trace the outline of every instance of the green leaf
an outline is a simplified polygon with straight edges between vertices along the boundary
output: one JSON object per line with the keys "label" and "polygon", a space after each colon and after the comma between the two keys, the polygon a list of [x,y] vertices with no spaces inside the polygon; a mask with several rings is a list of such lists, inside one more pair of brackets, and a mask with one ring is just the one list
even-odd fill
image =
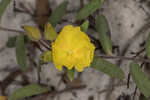
{"label": "green leaf", "polygon": [[134,62],[133,61],[130,65],[130,72],[132,77],[140,91],[144,94],[144,96],[148,98],[149,96],[150,98],[150,81],[148,77],[148,76],[145,75],[144,72],[143,73],[139,65]]}
{"label": "green leaf", "polygon": [[67,73],[67,75],[71,82],[74,78],[74,71],[76,70],[73,69],[69,70],[68,68]]}
{"label": "green leaf", "polygon": [[48,92],[49,89],[45,88],[42,87],[37,84],[33,84],[25,86],[22,88],[18,89],[9,96],[8,95],[8,100],[21,100],[26,97],[30,97],[31,96],[41,94],[47,92]]}
{"label": "green leaf", "polygon": [[143,100],[148,100],[148,97],[147,99],[144,95]]}
{"label": "green leaf", "polygon": [[52,56],[51,51],[46,51],[42,53],[41,57],[41,61],[46,62],[51,62],[52,60]]}
{"label": "green leaf", "polygon": [[18,64],[22,70],[26,70],[27,68],[27,62],[25,50],[24,41],[24,35],[23,34],[19,34],[21,35],[17,36],[16,43],[16,57]]}
{"label": "green leaf", "polygon": [[150,57],[150,33],[149,33],[146,43],[146,54],[149,59]]}
{"label": "green leaf", "polygon": [[78,13],[76,17],[77,20],[80,20],[84,19],[90,15],[97,10],[97,9],[101,7],[102,3],[102,1],[100,0],[92,0],[92,1],[83,7]]}
{"label": "green leaf", "polygon": [[47,40],[51,40],[51,41],[56,39],[57,35],[57,34],[55,30],[51,24],[49,23],[48,22],[45,26],[44,33],[44,38]]}
{"label": "green leaf", "polygon": [[31,39],[26,35],[25,34],[24,39],[25,44],[27,44]]}
{"label": "green leaf", "polygon": [[11,36],[13,37],[9,37],[7,43],[6,41],[6,45],[8,48],[12,48],[15,47],[15,43],[16,43],[17,36]]}
{"label": "green leaf", "polygon": [[51,15],[49,20],[53,27],[57,26],[56,25],[61,19],[65,14],[65,13],[67,9],[68,1],[65,1],[61,3],[52,13],[52,15]]}
{"label": "green leaf", "polygon": [[1,18],[4,12],[8,5],[11,1],[12,0],[1,0],[0,5],[0,18]]}
{"label": "green leaf", "polygon": [[[17,36],[11,36],[13,37],[9,37],[7,43],[6,41],[6,46],[9,48],[14,48],[16,46],[16,42]],[[25,44],[29,42],[29,40],[28,36],[24,36],[24,40]]]}
{"label": "green leaf", "polygon": [[110,76],[110,77],[123,79],[124,77],[124,73],[123,72],[117,65],[113,64],[110,62],[100,58],[101,57],[94,57],[94,61],[92,62],[91,67],[100,71],[101,71]]}
{"label": "green leaf", "polygon": [[109,26],[106,18],[104,17],[106,16],[100,15],[96,17],[96,29],[98,33],[99,37],[99,39],[104,50],[106,54],[111,55],[112,55],[112,42],[109,37],[108,34],[110,31],[109,30]]}
{"label": "green leaf", "polygon": [[81,30],[84,32],[86,32],[88,28],[89,24],[89,21],[88,20],[84,22],[81,26]]}

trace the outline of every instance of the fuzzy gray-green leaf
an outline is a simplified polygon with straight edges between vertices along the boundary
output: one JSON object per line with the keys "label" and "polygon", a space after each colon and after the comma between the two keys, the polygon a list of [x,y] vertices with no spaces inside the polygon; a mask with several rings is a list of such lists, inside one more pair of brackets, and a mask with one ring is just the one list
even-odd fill
{"label": "fuzzy gray-green leaf", "polygon": [[16,57],[18,64],[22,70],[26,70],[27,68],[27,62],[25,50],[24,39],[24,35],[23,34],[19,34],[21,35],[17,36],[16,43]]}
{"label": "fuzzy gray-green leaf", "polygon": [[49,20],[53,27],[57,26],[56,25],[61,19],[64,15],[67,9],[68,1],[65,1],[61,3],[52,13],[52,15],[51,15]]}
{"label": "fuzzy gray-green leaf", "polygon": [[78,13],[76,17],[77,20],[81,20],[87,17],[97,10],[97,9],[101,7],[102,3],[102,1],[100,0],[92,0],[91,2],[86,5],[82,8],[81,9]]}
{"label": "fuzzy gray-green leaf", "polygon": [[15,43],[16,43],[17,36],[11,36],[13,37],[8,37],[8,42],[7,40],[6,45],[8,48],[12,48],[15,47]]}
{"label": "fuzzy gray-green leaf", "polygon": [[102,59],[99,57],[94,57],[94,59],[91,65],[91,67],[102,72],[103,72],[111,77],[116,78],[118,78],[123,79],[124,77],[124,73],[123,72],[117,65],[113,64],[110,62],[106,60]]}
{"label": "fuzzy gray-green leaf", "polygon": [[8,5],[11,1],[12,0],[1,0],[0,5],[0,19],[3,14]]}
{"label": "fuzzy gray-green leaf", "polygon": [[144,94],[144,96],[148,98],[149,96],[150,98],[150,81],[148,77],[148,75],[147,77],[141,69],[139,65],[134,62],[133,61],[130,65],[130,72],[132,77],[140,91]]}
{"label": "fuzzy gray-green leaf", "polygon": [[30,85],[25,86],[22,88],[18,89],[15,91],[9,96],[8,95],[8,100],[21,100],[26,97],[30,97],[31,96],[36,95],[47,92],[49,90],[46,88],[44,88],[40,86],[37,84],[32,84]]}
{"label": "fuzzy gray-green leaf", "polygon": [[106,18],[104,17],[106,16],[100,15],[96,17],[96,29],[98,33],[99,37],[99,39],[104,50],[106,54],[112,55],[112,42],[110,38],[108,33],[110,33],[109,26]]}
{"label": "fuzzy gray-green leaf", "polygon": [[150,33],[149,33],[146,43],[146,54],[149,59],[150,59]]}
{"label": "fuzzy gray-green leaf", "polygon": [[88,20],[84,22],[81,26],[81,30],[84,32],[86,32],[88,28],[89,24],[89,21]]}

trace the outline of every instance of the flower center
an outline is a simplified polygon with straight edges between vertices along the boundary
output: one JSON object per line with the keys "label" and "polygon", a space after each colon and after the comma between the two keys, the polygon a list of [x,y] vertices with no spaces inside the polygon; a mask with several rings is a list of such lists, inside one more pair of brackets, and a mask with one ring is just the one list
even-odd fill
{"label": "flower center", "polygon": [[68,56],[73,54],[73,52],[74,51],[70,50],[66,52],[68,53],[67,54]]}

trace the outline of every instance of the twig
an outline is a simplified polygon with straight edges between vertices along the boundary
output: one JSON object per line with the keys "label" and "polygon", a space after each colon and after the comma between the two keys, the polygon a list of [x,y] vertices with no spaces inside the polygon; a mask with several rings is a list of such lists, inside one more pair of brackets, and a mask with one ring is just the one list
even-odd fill
{"label": "twig", "polygon": [[[111,89],[114,88],[115,88],[126,85],[128,83],[125,82],[121,82],[123,83],[118,83],[113,85],[112,84],[112,88],[110,88],[108,88],[98,91],[99,94],[101,94],[108,91],[113,90]],[[132,83],[131,81],[130,83]]]}
{"label": "twig", "polygon": [[86,85],[80,85],[82,86],[69,87],[66,88],[59,91],[54,91],[49,94],[49,96],[53,96],[64,93],[65,92],[69,92],[73,90],[77,90],[86,88]]}
{"label": "twig", "polygon": [[82,85],[80,86],[73,87],[67,88],[66,88],[57,92],[59,94],[63,93],[64,92],[68,92],[73,90],[77,90],[86,88],[86,85]]}
{"label": "twig", "polygon": [[33,47],[36,47],[39,51],[44,52],[44,51],[37,42],[31,42],[33,45]]}
{"label": "twig", "polygon": [[57,96],[63,93],[68,92],[75,90],[78,90],[86,88],[86,85],[79,85],[81,86],[71,87],[67,87],[63,89],[58,91],[59,90],[50,90],[49,92],[39,95],[35,96],[36,98],[40,96],[42,96],[43,99],[41,100],[46,100],[50,95],[52,97]]}
{"label": "twig", "polygon": [[7,28],[0,26],[0,30],[13,32],[22,33],[26,33],[24,31],[12,29]]}
{"label": "twig", "polygon": [[145,49],[144,47],[143,49],[136,53],[137,54],[133,57],[137,57],[146,50]]}
{"label": "twig", "polygon": [[80,8],[83,8],[84,4],[84,0],[80,0]]}
{"label": "twig", "polygon": [[10,72],[14,71],[18,69],[18,67],[13,68],[9,68],[6,66],[5,68],[1,68],[0,71],[1,72]]}
{"label": "twig", "polygon": [[8,86],[8,85],[12,83],[16,77],[22,73],[22,71],[18,69],[18,70],[15,71],[11,73],[1,82],[0,87],[1,85],[2,94],[5,95],[5,90]]}
{"label": "twig", "polygon": [[[23,72],[19,69],[18,69],[14,71],[9,74],[5,79],[0,82],[0,87],[2,91],[2,94],[5,95],[5,91],[10,84],[14,82],[15,78],[19,75],[23,75],[25,73]],[[29,68],[27,71],[27,72],[32,71],[32,68]]]}
{"label": "twig", "polygon": [[[141,33],[144,33],[149,30],[150,25],[150,21],[149,21],[141,27],[137,33],[135,33],[135,34],[132,38],[131,37],[125,45],[121,53],[121,56],[125,56],[126,53],[130,47],[136,40],[137,39],[143,34]],[[122,62],[121,59],[118,63],[119,66]]]}
{"label": "twig", "polygon": [[131,77],[130,73],[128,73],[127,84],[127,85],[128,90],[130,85],[129,82]]}
{"label": "twig", "polygon": [[6,48],[7,47],[1,47],[0,49],[0,53],[4,51]]}
{"label": "twig", "polygon": [[137,87],[136,85],[135,90],[133,95],[133,99],[131,100],[135,100],[135,96],[138,88]]}
{"label": "twig", "polygon": [[[7,31],[15,32],[19,33],[23,33],[24,34],[26,32],[19,30],[12,29],[1,27],[0,25],[0,30]],[[46,43],[47,44],[45,41],[41,41],[40,39],[39,44],[40,44],[46,48],[46,49],[51,50],[51,48],[50,48],[44,44]],[[38,47],[38,49],[39,49],[39,48]]]}
{"label": "twig", "polygon": [[119,56],[109,56],[105,55],[101,55],[98,57],[109,59],[114,59],[127,60],[131,60],[143,62],[150,63],[150,60],[149,59],[141,58],[142,57],[138,58],[133,57]]}
{"label": "twig", "polygon": [[39,40],[39,43],[47,49],[50,50],[52,49],[46,45],[44,41]]}
{"label": "twig", "polygon": [[[12,29],[7,28],[0,26],[0,30],[13,32],[22,33],[24,34],[26,32],[24,31]],[[44,44],[51,45],[46,42],[47,41],[40,40],[39,43],[40,44],[46,48],[46,49],[51,50],[51,48],[50,48]],[[39,49],[39,48],[38,47],[38,49]]]}

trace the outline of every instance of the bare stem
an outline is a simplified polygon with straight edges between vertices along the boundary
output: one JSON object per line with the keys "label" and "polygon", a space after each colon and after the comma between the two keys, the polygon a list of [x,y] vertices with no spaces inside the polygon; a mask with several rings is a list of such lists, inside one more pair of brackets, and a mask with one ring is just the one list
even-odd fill
{"label": "bare stem", "polygon": [[103,55],[99,55],[101,56],[97,56],[99,57],[107,59],[115,59],[128,60],[138,61],[143,62],[150,63],[150,60],[148,59],[143,58],[139,57],[141,58],[132,57],[118,56],[113,56]]}
{"label": "bare stem", "polygon": [[40,40],[39,43],[40,44],[48,50],[51,50],[51,48],[45,44],[46,43]]}
{"label": "bare stem", "polygon": [[26,33],[24,31],[12,29],[7,28],[0,26],[0,30],[13,32],[22,33]]}

